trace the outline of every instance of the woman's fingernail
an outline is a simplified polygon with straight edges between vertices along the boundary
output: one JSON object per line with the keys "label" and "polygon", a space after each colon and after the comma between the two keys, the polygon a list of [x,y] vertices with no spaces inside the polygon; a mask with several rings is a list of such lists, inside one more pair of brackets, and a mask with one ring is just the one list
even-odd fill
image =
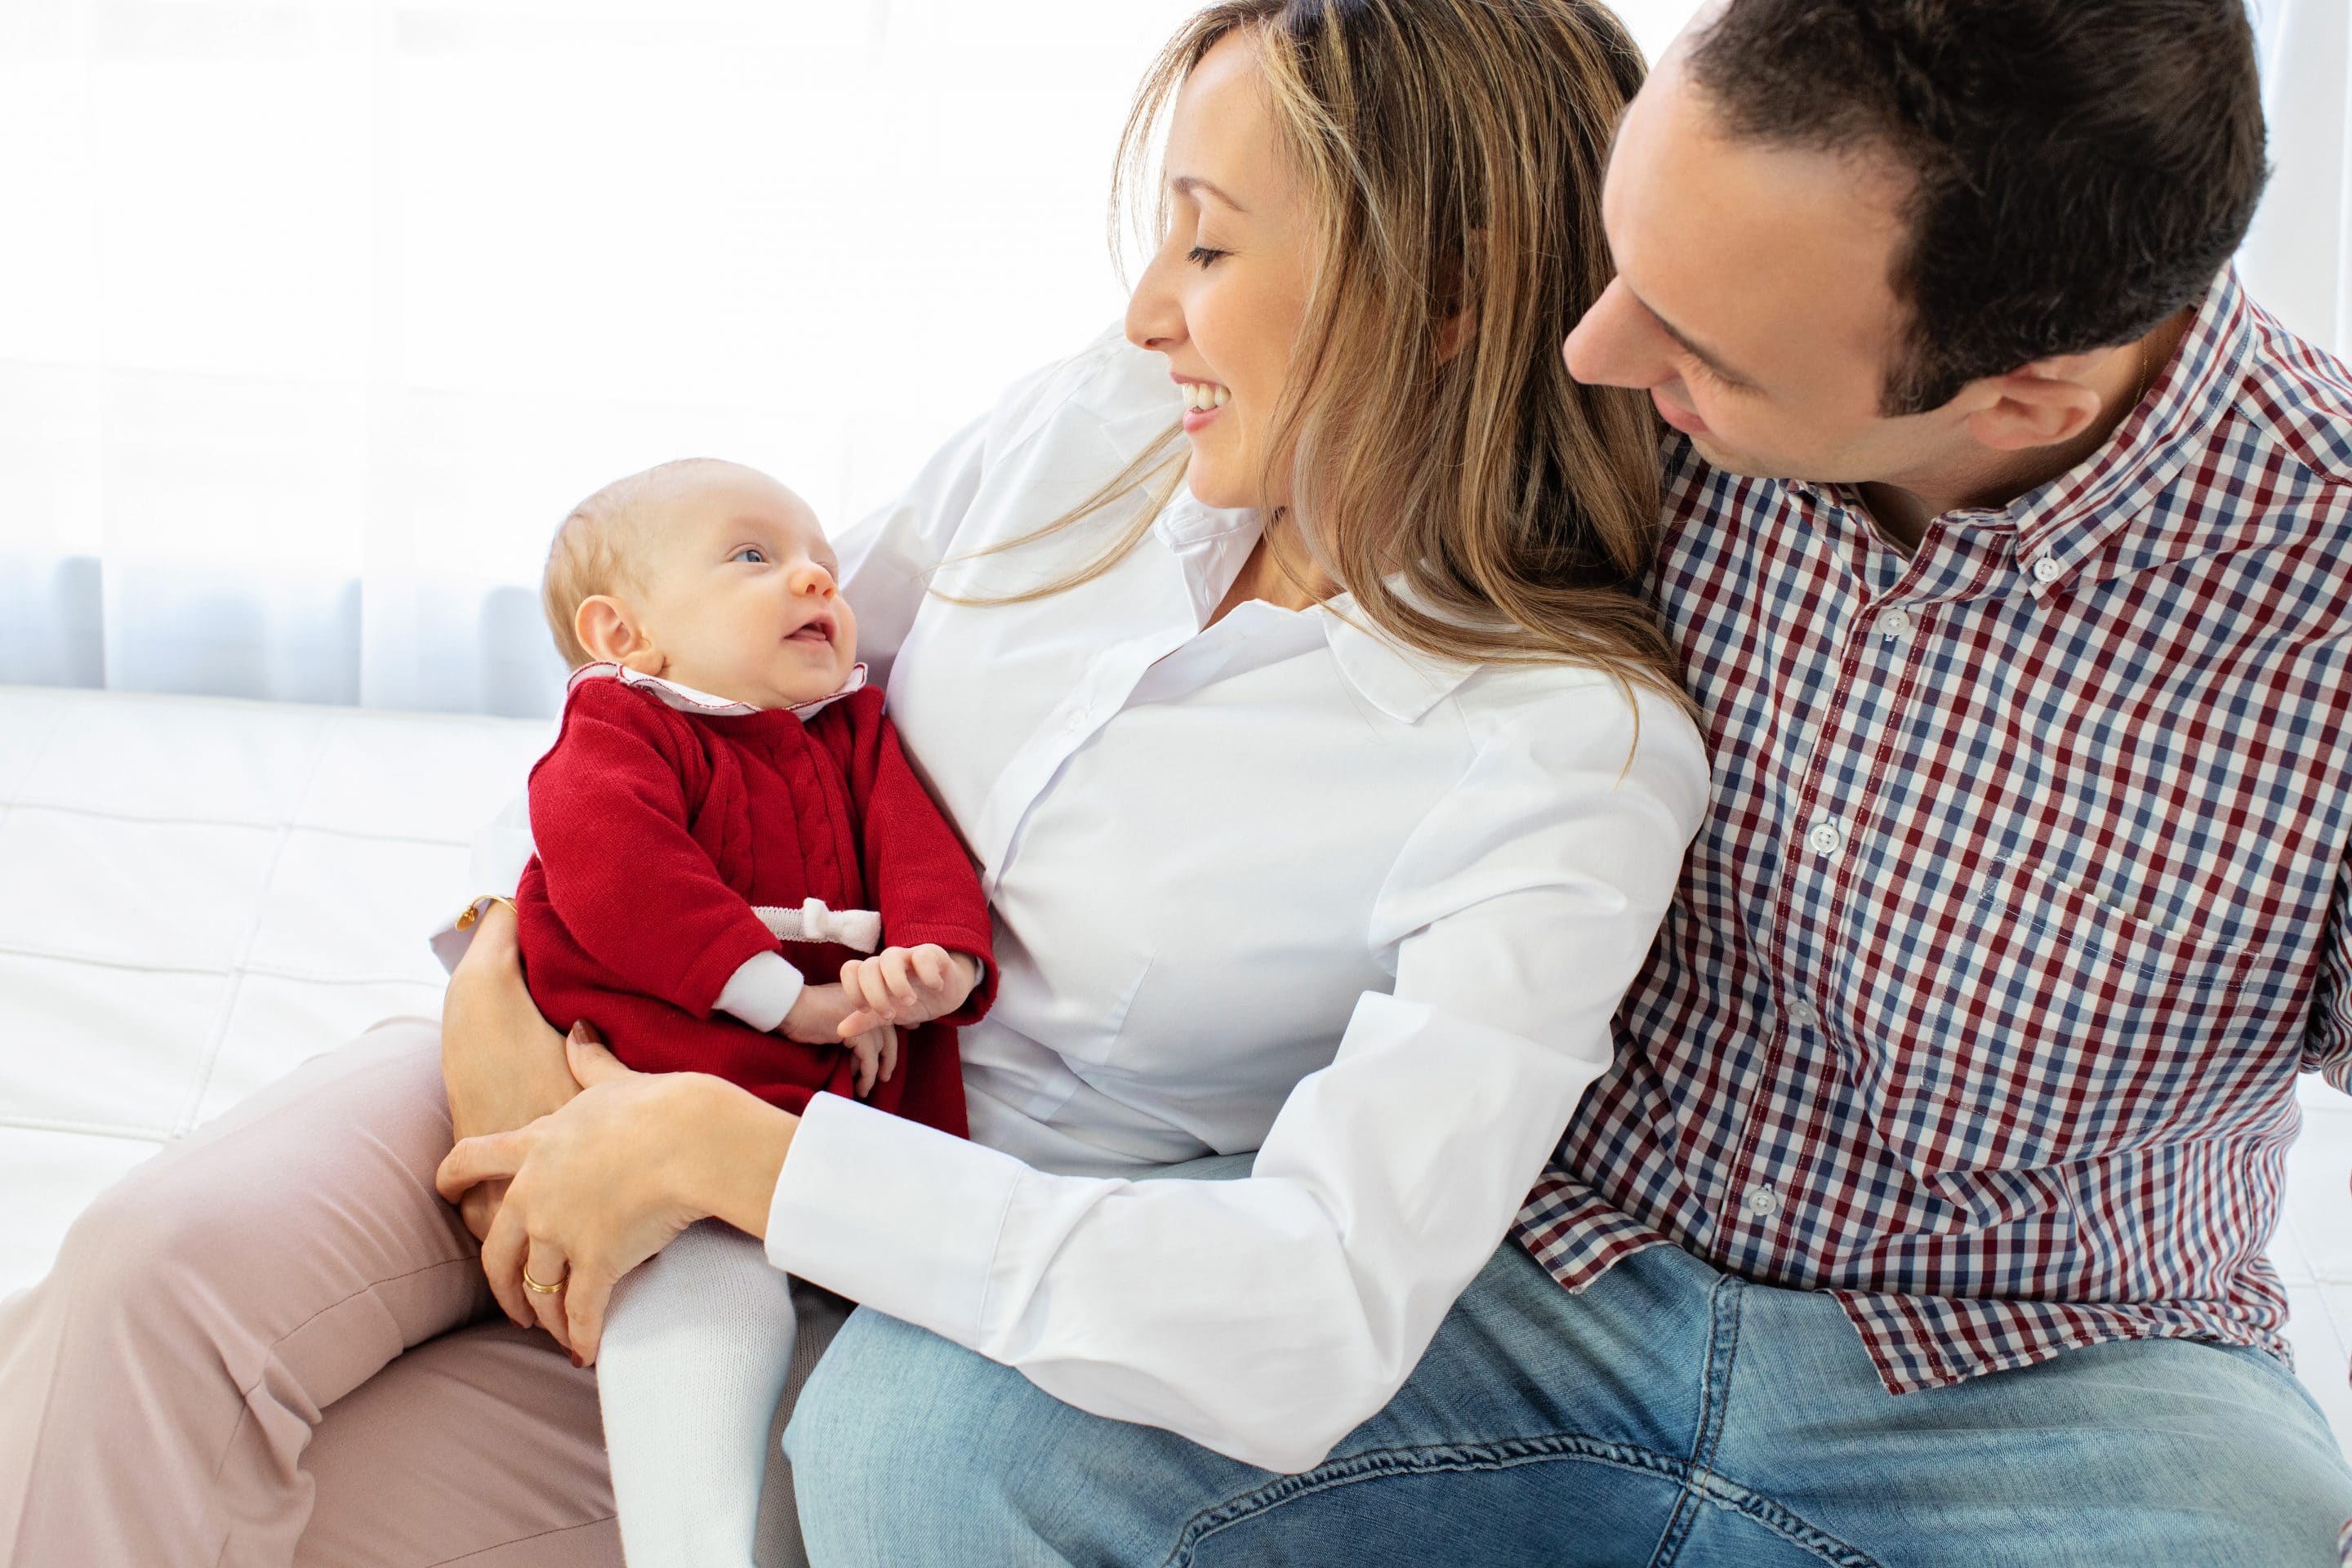
{"label": "woman's fingernail", "polygon": [[586,1363],[577,1352],[571,1352],[571,1360],[576,1369],[583,1369]]}

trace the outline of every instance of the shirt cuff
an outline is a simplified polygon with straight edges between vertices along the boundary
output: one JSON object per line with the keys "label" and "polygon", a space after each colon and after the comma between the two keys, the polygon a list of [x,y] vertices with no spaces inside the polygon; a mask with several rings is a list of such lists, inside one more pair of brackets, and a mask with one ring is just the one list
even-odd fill
{"label": "shirt cuff", "polygon": [[772,1199],[764,1246],[772,1266],[971,1348],[976,1343],[1003,1220],[1027,1166],[1013,1157],[830,1092],[814,1095],[796,1129]]}
{"label": "shirt cuff", "polygon": [[772,1033],[781,1026],[798,999],[806,983],[802,973],[779,953],[772,951],[755,953],[738,968],[719,993],[714,1006],[763,1033]]}
{"label": "shirt cuff", "polygon": [[[469,886],[512,899],[534,850],[528,825],[528,796],[519,795],[501,811],[500,817],[478,833],[471,847]],[[472,941],[475,926],[470,920],[461,928],[454,919],[439,927],[427,938],[429,947],[445,970],[453,973]],[[477,919],[488,910],[488,898],[478,897],[468,908]]]}
{"label": "shirt cuff", "polygon": [[509,888],[505,894],[478,896],[454,918],[443,923],[427,939],[429,948],[446,973],[454,973],[461,959],[469,947],[478,921],[502,896],[511,896]]}

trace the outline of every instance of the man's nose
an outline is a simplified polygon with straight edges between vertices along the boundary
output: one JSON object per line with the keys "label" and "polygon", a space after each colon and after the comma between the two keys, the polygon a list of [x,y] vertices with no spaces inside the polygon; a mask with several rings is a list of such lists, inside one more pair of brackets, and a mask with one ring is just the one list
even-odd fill
{"label": "man's nose", "polygon": [[1583,384],[1645,389],[1669,379],[1670,369],[1654,351],[1640,305],[1620,281],[1613,280],[1565,339],[1561,351],[1570,374]]}

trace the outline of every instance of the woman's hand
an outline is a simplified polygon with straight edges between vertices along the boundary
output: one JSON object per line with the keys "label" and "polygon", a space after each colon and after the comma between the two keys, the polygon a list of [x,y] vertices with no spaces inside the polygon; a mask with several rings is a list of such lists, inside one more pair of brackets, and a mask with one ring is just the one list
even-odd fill
{"label": "woman's hand", "polygon": [[[456,1140],[519,1129],[562,1105],[580,1090],[567,1065],[562,1037],[539,1014],[522,980],[514,912],[504,904],[493,903],[484,914],[446,989],[442,1033],[442,1067]],[[458,1205],[464,1223],[478,1241],[487,1238],[506,1190],[503,1181],[471,1187]]]}
{"label": "woman's hand", "polygon": [[[620,1064],[583,1024],[564,1044],[581,1091],[561,1109],[518,1130],[467,1139],[454,1148],[436,1173],[436,1187],[452,1203],[477,1184],[504,1179],[507,1192],[483,1247],[483,1268],[501,1306],[520,1323],[540,1322],[584,1365],[594,1360],[612,1289],[621,1277],[696,1220],[714,1215],[757,1237],[764,1232],[768,1205],[797,1120],[719,1079],[694,1073],[639,1074]],[[561,1287],[553,1292],[526,1289],[525,1270],[534,1281]]]}

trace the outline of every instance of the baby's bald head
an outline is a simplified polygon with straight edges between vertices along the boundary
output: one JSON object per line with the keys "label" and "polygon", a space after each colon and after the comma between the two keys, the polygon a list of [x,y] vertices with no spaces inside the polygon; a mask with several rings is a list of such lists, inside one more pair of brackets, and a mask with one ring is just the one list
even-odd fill
{"label": "baby's bald head", "polygon": [[567,666],[576,669],[595,658],[581,645],[575,627],[581,604],[594,595],[646,593],[663,548],[667,505],[701,482],[743,477],[764,478],[741,465],[707,457],[667,461],[613,481],[577,504],[560,527],[551,543],[542,583],[542,610]]}

